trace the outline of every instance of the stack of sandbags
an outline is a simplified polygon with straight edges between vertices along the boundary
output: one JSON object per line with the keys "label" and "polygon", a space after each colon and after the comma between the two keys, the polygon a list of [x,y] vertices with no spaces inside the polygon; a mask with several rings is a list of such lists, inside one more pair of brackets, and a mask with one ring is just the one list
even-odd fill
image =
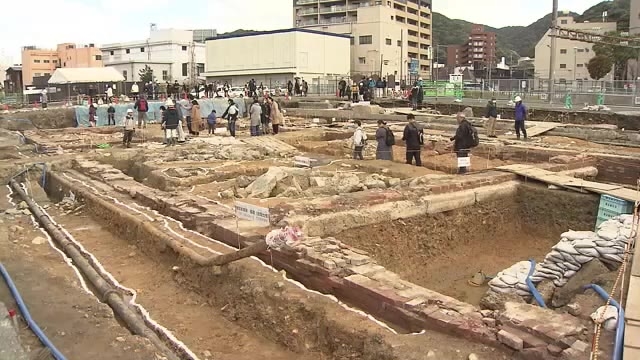
{"label": "stack of sandbags", "polygon": [[[568,280],[578,272],[583,264],[587,263],[594,259],[598,259],[611,268],[615,268],[622,262],[624,253],[625,247],[631,236],[633,215],[621,215],[610,220],[604,222],[598,227],[597,232],[585,231],[569,231],[562,234],[560,242],[553,247],[551,252],[545,257],[544,261],[536,265],[536,269],[531,277],[532,282],[536,284],[544,280],[551,280],[557,288],[564,286]],[[513,293],[523,296],[531,296],[525,281],[530,269],[530,262],[522,261],[499,273],[489,282],[490,290],[500,293]]]}

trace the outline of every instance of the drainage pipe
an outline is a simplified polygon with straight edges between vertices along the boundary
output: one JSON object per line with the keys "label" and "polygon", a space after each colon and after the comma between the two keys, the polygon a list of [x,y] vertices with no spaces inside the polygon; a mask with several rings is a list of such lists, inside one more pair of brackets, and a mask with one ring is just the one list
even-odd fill
{"label": "drainage pipe", "polygon": [[74,263],[97,290],[100,300],[108,304],[119,317],[126,323],[128,327],[134,334],[148,338],[152,343],[172,360],[179,360],[177,356],[165,345],[155,332],[148,328],[135,312],[131,310],[117,291],[107,282],[100,275],[84,257],[71,241],[53,224],[49,218],[38,206],[33,200],[26,195],[15,179],[11,179],[10,185],[28,206],[33,215],[48,233],[57,243],[64,252],[72,259]]}
{"label": "drainage pipe", "polygon": [[531,276],[533,275],[535,269],[536,263],[534,259],[529,259],[530,265],[530,269],[526,279],[526,283],[529,289],[539,306],[546,308],[546,305],[543,298],[542,297],[531,280]]}
{"label": "drainage pipe", "polygon": [[16,302],[18,307],[29,327],[39,339],[44,346],[49,349],[53,357],[57,360],[66,360],[66,358],[55,346],[48,338],[33,319],[30,314],[18,290],[4,266],[0,262],[0,272],[6,283],[12,295]]}
{"label": "drainage pipe", "polygon": [[591,284],[584,287],[584,290],[591,289],[595,291],[601,298],[608,302],[618,310],[618,316],[617,323],[614,346],[613,355],[612,360],[622,360],[623,351],[624,343],[624,334],[625,314],[624,310],[616,300],[610,297],[608,293],[598,285],[594,284]]}

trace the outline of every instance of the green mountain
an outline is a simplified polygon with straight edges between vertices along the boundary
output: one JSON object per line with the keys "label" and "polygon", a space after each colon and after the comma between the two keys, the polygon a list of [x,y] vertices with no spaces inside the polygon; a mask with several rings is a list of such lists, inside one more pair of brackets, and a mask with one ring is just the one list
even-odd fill
{"label": "green mountain", "polygon": [[[497,56],[508,59],[513,55],[514,59],[518,57],[513,52],[522,57],[535,57],[535,46],[550,27],[552,15],[548,15],[527,26],[511,26],[496,29],[485,25],[485,30],[497,33]],[[472,23],[462,20],[449,18],[441,14],[434,12],[432,16],[433,20],[433,33],[434,45],[453,45],[464,44],[467,40],[471,29]],[[628,30],[630,0],[615,0],[613,1],[604,1],[586,10],[583,14],[571,13],[578,21],[602,21],[602,14],[605,10],[609,13],[606,21],[617,21],[619,30]],[[441,63],[446,59],[446,48],[438,47],[438,58]]]}

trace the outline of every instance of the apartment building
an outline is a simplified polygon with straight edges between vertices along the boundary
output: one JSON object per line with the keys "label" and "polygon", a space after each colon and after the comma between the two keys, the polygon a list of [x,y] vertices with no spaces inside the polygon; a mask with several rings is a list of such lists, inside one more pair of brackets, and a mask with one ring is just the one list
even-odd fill
{"label": "apartment building", "polygon": [[162,82],[178,80],[180,83],[189,78],[193,63],[197,74],[203,73],[205,69],[205,43],[194,42],[194,32],[189,30],[167,29],[158,29],[152,28],[149,39],[126,42],[106,44],[101,47],[104,66],[109,67],[114,67],[125,77],[126,81],[140,81],[139,75],[141,70],[147,66],[151,68],[157,81]]}
{"label": "apartment building", "polygon": [[630,35],[636,35],[640,34],[640,0],[631,0],[630,3],[630,20],[629,18]]}
{"label": "apartment building", "polygon": [[[461,45],[446,45],[447,56],[446,67],[449,68],[453,68],[461,66],[466,65],[463,61],[463,53],[465,46]],[[443,59],[438,59],[436,56],[436,63],[438,63]]]}
{"label": "apartment building", "polygon": [[71,43],[64,43],[58,44],[56,49],[40,49],[34,46],[27,46],[22,48],[22,83],[26,86],[33,85],[33,77],[50,76],[58,67],[69,68],[103,67],[101,51],[93,44],[83,45],[78,45]]}
{"label": "apartment building", "polygon": [[[556,43],[556,57],[554,73],[554,79],[562,83],[574,81],[591,80],[587,67],[588,62],[596,55],[592,48],[594,44],[572,40],[557,38]],[[551,45],[550,30],[548,30],[535,46],[535,77],[548,79],[551,51]],[[608,32],[616,30],[616,22],[593,22],[577,23],[572,16],[561,16],[557,18],[560,27],[602,35]],[[613,80],[613,71],[604,78],[604,80]]]}
{"label": "apartment building", "polygon": [[431,46],[432,42],[431,13],[431,0],[293,0],[294,26],[341,34],[352,35],[352,73],[363,74],[380,73],[409,79],[411,63],[417,63],[417,73],[425,79],[431,77]]}
{"label": "apartment building", "polygon": [[471,66],[475,69],[481,69],[486,67],[490,68],[494,67],[497,61],[496,56],[496,33],[485,31],[485,27],[483,25],[473,24],[468,39],[468,43],[464,45],[461,56],[462,57],[461,64]]}

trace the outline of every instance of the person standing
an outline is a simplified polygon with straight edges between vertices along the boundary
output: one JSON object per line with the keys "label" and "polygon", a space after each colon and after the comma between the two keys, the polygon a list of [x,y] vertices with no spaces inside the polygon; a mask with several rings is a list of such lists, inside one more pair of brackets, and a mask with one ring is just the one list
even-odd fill
{"label": "person standing", "polygon": [[357,126],[354,132],[353,139],[354,150],[353,151],[353,159],[358,160],[364,160],[363,154],[363,150],[366,143],[367,137],[365,132],[361,125],[361,120],[355,120],[354,122]]}
{"label": "person standing", "polygon": [[226,98],[230,97],[229,96],[230,85],[229,84],[226,80],[223,87],[224,97]]}
{"label": "person standing", "polygon": [[133,110],[128,108],[123,124],[124,131],[123,138],[123,144],[126,148],[130,148],[131,143],[133,135],[135,132],[135,121],[133,115]]}
{"label": "person standing", "polygon": [[214,135],[215,133],[216,124],[217,120],[217,117],[215,109],[214,108],[210,114],[209,114],[207,118],[208,130],[208,134],[210,135]]}
{"label": "person standing", "polygon": [[239,111],[232,98],[228,100],[229,105],[221,117],[228,120],[228,129],[232,137],[235,137],[236,127],[236,122],[238,117]]}
{"label": "person standing", "polygon": [[414,114],[407,115],[408,124],[405,126],[402,140],[405,141],[406,147],[406,164],[412,164],[414,159],[416,166],[422,166],[421,157],[421,148],[423,141],[423,130],[416,123]]}
{"label": "person standing", "polygon": [[293,83],[290,79],[287,83],[287,94],[289,97],[293,96]]}
{"label": "person standing", "polygon": [[191,124],[194,137],[195,136],[199,136],[199,131],[203,129],[203,122],[199,103],[195,100],[192,101],[191,114]]}
{"label": "person standing", "polygon": [[250,115],[250,132],[251,136],[258,136],[260,133],[260,127],[262,119],[261,117],[262,113],[262,109],[258,99],[254,98],[253,104],[251,105],[249,113]]}
{"label": "person standing", "polygon": [[113,90],[111,86],[107,85],[106,94],[106,101],[110,103],[111,101],[112,103],[113,94]]}
{"label": "person standing", "polygon": [[135,82],[134,82],[131,87],[131,92],[130,90],[133,99],[136,100],[138,99],[139,91],[139,87],[137,83]]}
{"label": "person standing", "polygon": [[378,120],[378,128],[376,131],[376,139],[377,143],[376,154],[376,160],[393,160],[393,156],[392,147],[395,143],[395,139],[392,132],[387,125],[383,120]]}
{"label": "person standing", "polygon": [[[468,158],[470,153],[471,148],[475,146],[474,141],[474,130],[472,125],[468,122],[464,113],[457,113],[457,119],[458,127],[455,135],[451,139],[453,142],[453,150],[455,151],[457,158]],[[466,166],[458,167],[458,174],[464,174],[468,172],[468,168]]]}
{"label": "person standing", "polygon": [[270,117],[272,125],[273,134],[276,135],[279,133],[279,127],[284,123],[284,118],[279,105],[273,98],[269,96],[268,100],[270,107]]}
{"label": "person standing", "polygon": [[142,128],[140,127],[146,128],[147,117],[147,113],[149,109],[149,105],[147,101],[144,96],[145,95],[140,95],[139,99],[135,102],[134,107],[138,112],[138,129]]}
{"label": "person standing", "polygon": [[417,81],[416,81],[411,89],[411,100],[412,108],[414,111],[417,110],[418,106],[418,95],[419,89]]}
{"label": "person standing", "polygon": [[359,101],[359,91],[358,84],[354,82],[351,86],[351,91],[352,103],[358,103]]}
{"label": "person standing", "polygon": [[495,129],[497,120],[497,103],[495,98],[492,98],[488,103],[486,109],[486,115],[487,119],[486,128],[487,136],[490,138],[497,138]]}
{"label": "person standing", "polygon": [[113,124],[114,126],[116,125],[115,120],[115,114],[116,110],[113,104],[114,103],[110,103],[108,109],[107,108],[108,122],[108,126]]}
{"label": "person standing", "polygon": [[527,134],[525,125],[525,121],[527,116],[528,111],[525,105],[524,105],[520,96],[516,96],[515,101],[516,102],[515,109],[515,127],[517,139],[519,140],[521,132],[522,132],[525,142],[527,139]]}
{"label": "person standing", "polygon": [[93,103],[91,103],[89,107],[89,127],[96,127],[96,118],[97,110]]}
{"label": "person standing", "polygon": [[295,96],[299,96],[301,94],[301,90],[300,81],[297,77],[295,80]]}
{"label": "person standing", "polygon": [[40,100],[41,102],[42,109],[45,110],[48,108],[48,96],[47,91],[48,90],[44,89],[41,94]]}
{"label": "person standing", "polygon": [[346,92],[346,82],[343,77],[339,82],[339,92],[338,96],[342,99],[345,96]]}
{"label": "person standing", "polygon": [[270,106],[266,97],[261,104],[262,111],[261,114],[262,134],[269,134],[270,132],[269,128],[270,118]]}
{"label": "person standing", "polygon": [[306,97],[308,95],[308,91],[309,87],[307,82],[305,81],[307,80],[303,80],[302,83],[302,96]]}
{"label": "person standing", "polygon": [[172,92],[174,100],[175,101],[179,101],[180,99],[180,85],[178,82],[178,80],[174,80],[174,82],[172,88]]}
{"label": "person standing", "polygon": [[172,100],[168,99],[165,104],[167,108],[163,113],[162,120],[162,128],[164,129],[167,142],[167,146],[175,146],[177,141],[179,137],[178,129],[180,126],[180,119],[176,108]]}

